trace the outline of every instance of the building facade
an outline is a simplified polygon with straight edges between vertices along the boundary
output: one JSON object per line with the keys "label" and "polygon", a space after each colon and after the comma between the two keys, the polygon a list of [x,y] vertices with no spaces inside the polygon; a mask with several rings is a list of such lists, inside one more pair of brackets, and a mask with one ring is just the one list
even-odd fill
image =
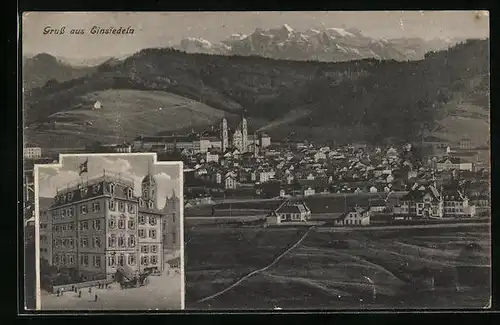
{"label": "building facade", "polygon": [[[106,172],[90,181],[70,186],[58,192],[49,210],[52,223],[52,264],[58,267],[73,269],[81,281],[112,278],[116,272],[117,268],[126,266],[134,272],[140,272],[146,267],[156,267],[163,271],[163,263],[161,255],[162,243],[162,214],[155,206],[156,185],[151,174],[147,175],[142,182],[142,196],[137,198],[134,194],[134,182]],[[145,245],[149,245],[146,253]]]}
{"label": "building facade", "polygon": [[163,246],[165,251],[178,251],[181,246],[181,235],[180,231],[181,227],[181,199],[176,194],[173,189],[171,196],[166,198],[166,203],[164,209],[164,219]]}
{"label": "building facade", "polygon": [[23,150],[23,157],[26,159],[37,159],[41,158],[42,154],[42,151],[40,147],[25,147]]}
{"label": "building facade", "polygon": [[412,190],[400,199],[401,205],[394,208],[394,213],[403,217],[404,218],[439,218],[443,217],[443,212],[444,202],[441,193],[433,186],[429,186]]}
{"label": "building facade", "polygon": [[370,216],[371,212],[369,208],[368,209],[357,207],[355,207],[343,214],[337,219],[335,221],[335,225],[358,225],[362,226],[370,224]]}
{"label": "building facade", "polygon": [[39,214],[39,246],[40,258],[46,259],[51,266],[52,264],[52,224],[49,211],[46,209],[40,209]]}

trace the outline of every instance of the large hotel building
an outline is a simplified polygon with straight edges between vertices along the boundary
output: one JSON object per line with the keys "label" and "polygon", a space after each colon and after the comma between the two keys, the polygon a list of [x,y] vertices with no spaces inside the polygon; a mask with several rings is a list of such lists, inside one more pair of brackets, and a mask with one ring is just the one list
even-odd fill
{"label": "large hotel building", "polygon": [[141,182],[141,197],[134,196],[134,181],[104,171],[101,176],[59,190],[49,210],[52,225],[52,262],[54,266],[74,269],[81,281],[104,279],[111,279],[120,265],[136,272],[141,272],[146,268],[153,267],[162,272],[164,267],[163,255],[165,237],[172,243],[171,236],[178,236],[180,229],[167,229],[173,224],[165,222],[168,210],[173,210],[167,205],[173,201],[167,197],[167,204],[162,210],[157,207],[157,184],[152,174],[148,173]]}

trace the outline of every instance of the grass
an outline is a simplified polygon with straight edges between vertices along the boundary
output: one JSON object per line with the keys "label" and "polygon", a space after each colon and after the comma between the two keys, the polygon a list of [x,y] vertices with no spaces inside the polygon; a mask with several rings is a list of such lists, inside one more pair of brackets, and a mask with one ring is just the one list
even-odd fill
{"label": "grass", "polygon": [[223,289],[244,275],[254,270],[265,266],[272,262],[274,258],[283,252],[302,236],[306,229],[300,229],[288,228],[264,229],[260,227],[234,228],[215,226],[207,226],[203,227],[189,227],[185,229],[185,239],[186,245],[185,249],[186,281],[186,301],[195,301]]}
{"label": "grass", "polygon": [[[205,243],[205,250],[194,250],[195,246],[188,244],[186,248],[187,256],[194,254],[198,262],[187,262],[187,289],[186,308],[245,309],[272,309],[275,305],[285,309],[306,309],[329,308],[339,309],[360,308],[452,308],[483,307],[487,305],[490,297],[490,238],[488,225],[467,228],[399,229],[365,231],[361,232],[351,231],[330,233],[314,231],[310,233],[303,243],[273,267],[248,279],[240,285],[218,297],[202,303],[195,303],[198,297],[212,295],[217,288],[222,289],[230,285],[240,272],[266,263],[277,248],[292,243],[297,236],[291,228],[279,234],[280,229],[266,229],[264,234],[258,229],[244,228],[211,230],[198,228],[189,231],[189,236]],[[462,254],[469,243],[478,243],[484,250],[471,254]],[[205,273],[202,269],[215,268],[224,271],[217,274]],[[204,274],[204,279],[198,282],[196,275]],[[215,275],[217,284],[208,285]],[[434,290],[430,283],[434,277]],[[373,288],[377,294],[373,300]],[[339,240],[343,242],[342,246],[338,245]],[[374,282],[372,286],[367,278]]]}
{"label": "grass", "polygon": [[[90,93],[75,99],[72,106],[51,115],[47,120],[60,122],[54,131],[45,124],[35,130],[31,129],[28,133],[28,142],[32,137],[40,146],[57,147],[71,147],[88,144],[95,141],[110,142],[129,141],[140,134],[151,135],[164,131],[180,129],[193,126],[208,125],[222,118],[224,112],[201,103],[178,95],[160,91],[116,90],[103,91]],[[98,110],[92,110],[92,105],[99,100],[103,106]],[[87,121],[93,125],[86,125]]]}

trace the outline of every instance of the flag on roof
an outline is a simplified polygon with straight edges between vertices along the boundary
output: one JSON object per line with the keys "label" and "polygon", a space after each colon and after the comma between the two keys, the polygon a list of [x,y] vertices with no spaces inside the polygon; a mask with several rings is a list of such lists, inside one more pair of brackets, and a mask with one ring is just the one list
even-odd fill
{"label": "flag on roof", "polygon": [[79,166],[80,172],[79,170],[79,175],[83,175],[81,174],[84,173],[88,172],[88,157],[85,162],[84,162]]}

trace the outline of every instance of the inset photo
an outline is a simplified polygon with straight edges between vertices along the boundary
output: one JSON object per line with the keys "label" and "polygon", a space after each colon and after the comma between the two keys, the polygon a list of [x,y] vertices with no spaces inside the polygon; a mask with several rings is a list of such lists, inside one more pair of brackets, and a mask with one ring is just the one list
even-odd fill
{"label": "inset photo", "polygon": [[34,173],[35,195],[35,229],[37,260],[37,310],[179,310],[184,308],[183,236],[183,179],[182,162],[157,162],[155,153],[119,154],[69,154],[60,156],[59,164],[35,165]]}

